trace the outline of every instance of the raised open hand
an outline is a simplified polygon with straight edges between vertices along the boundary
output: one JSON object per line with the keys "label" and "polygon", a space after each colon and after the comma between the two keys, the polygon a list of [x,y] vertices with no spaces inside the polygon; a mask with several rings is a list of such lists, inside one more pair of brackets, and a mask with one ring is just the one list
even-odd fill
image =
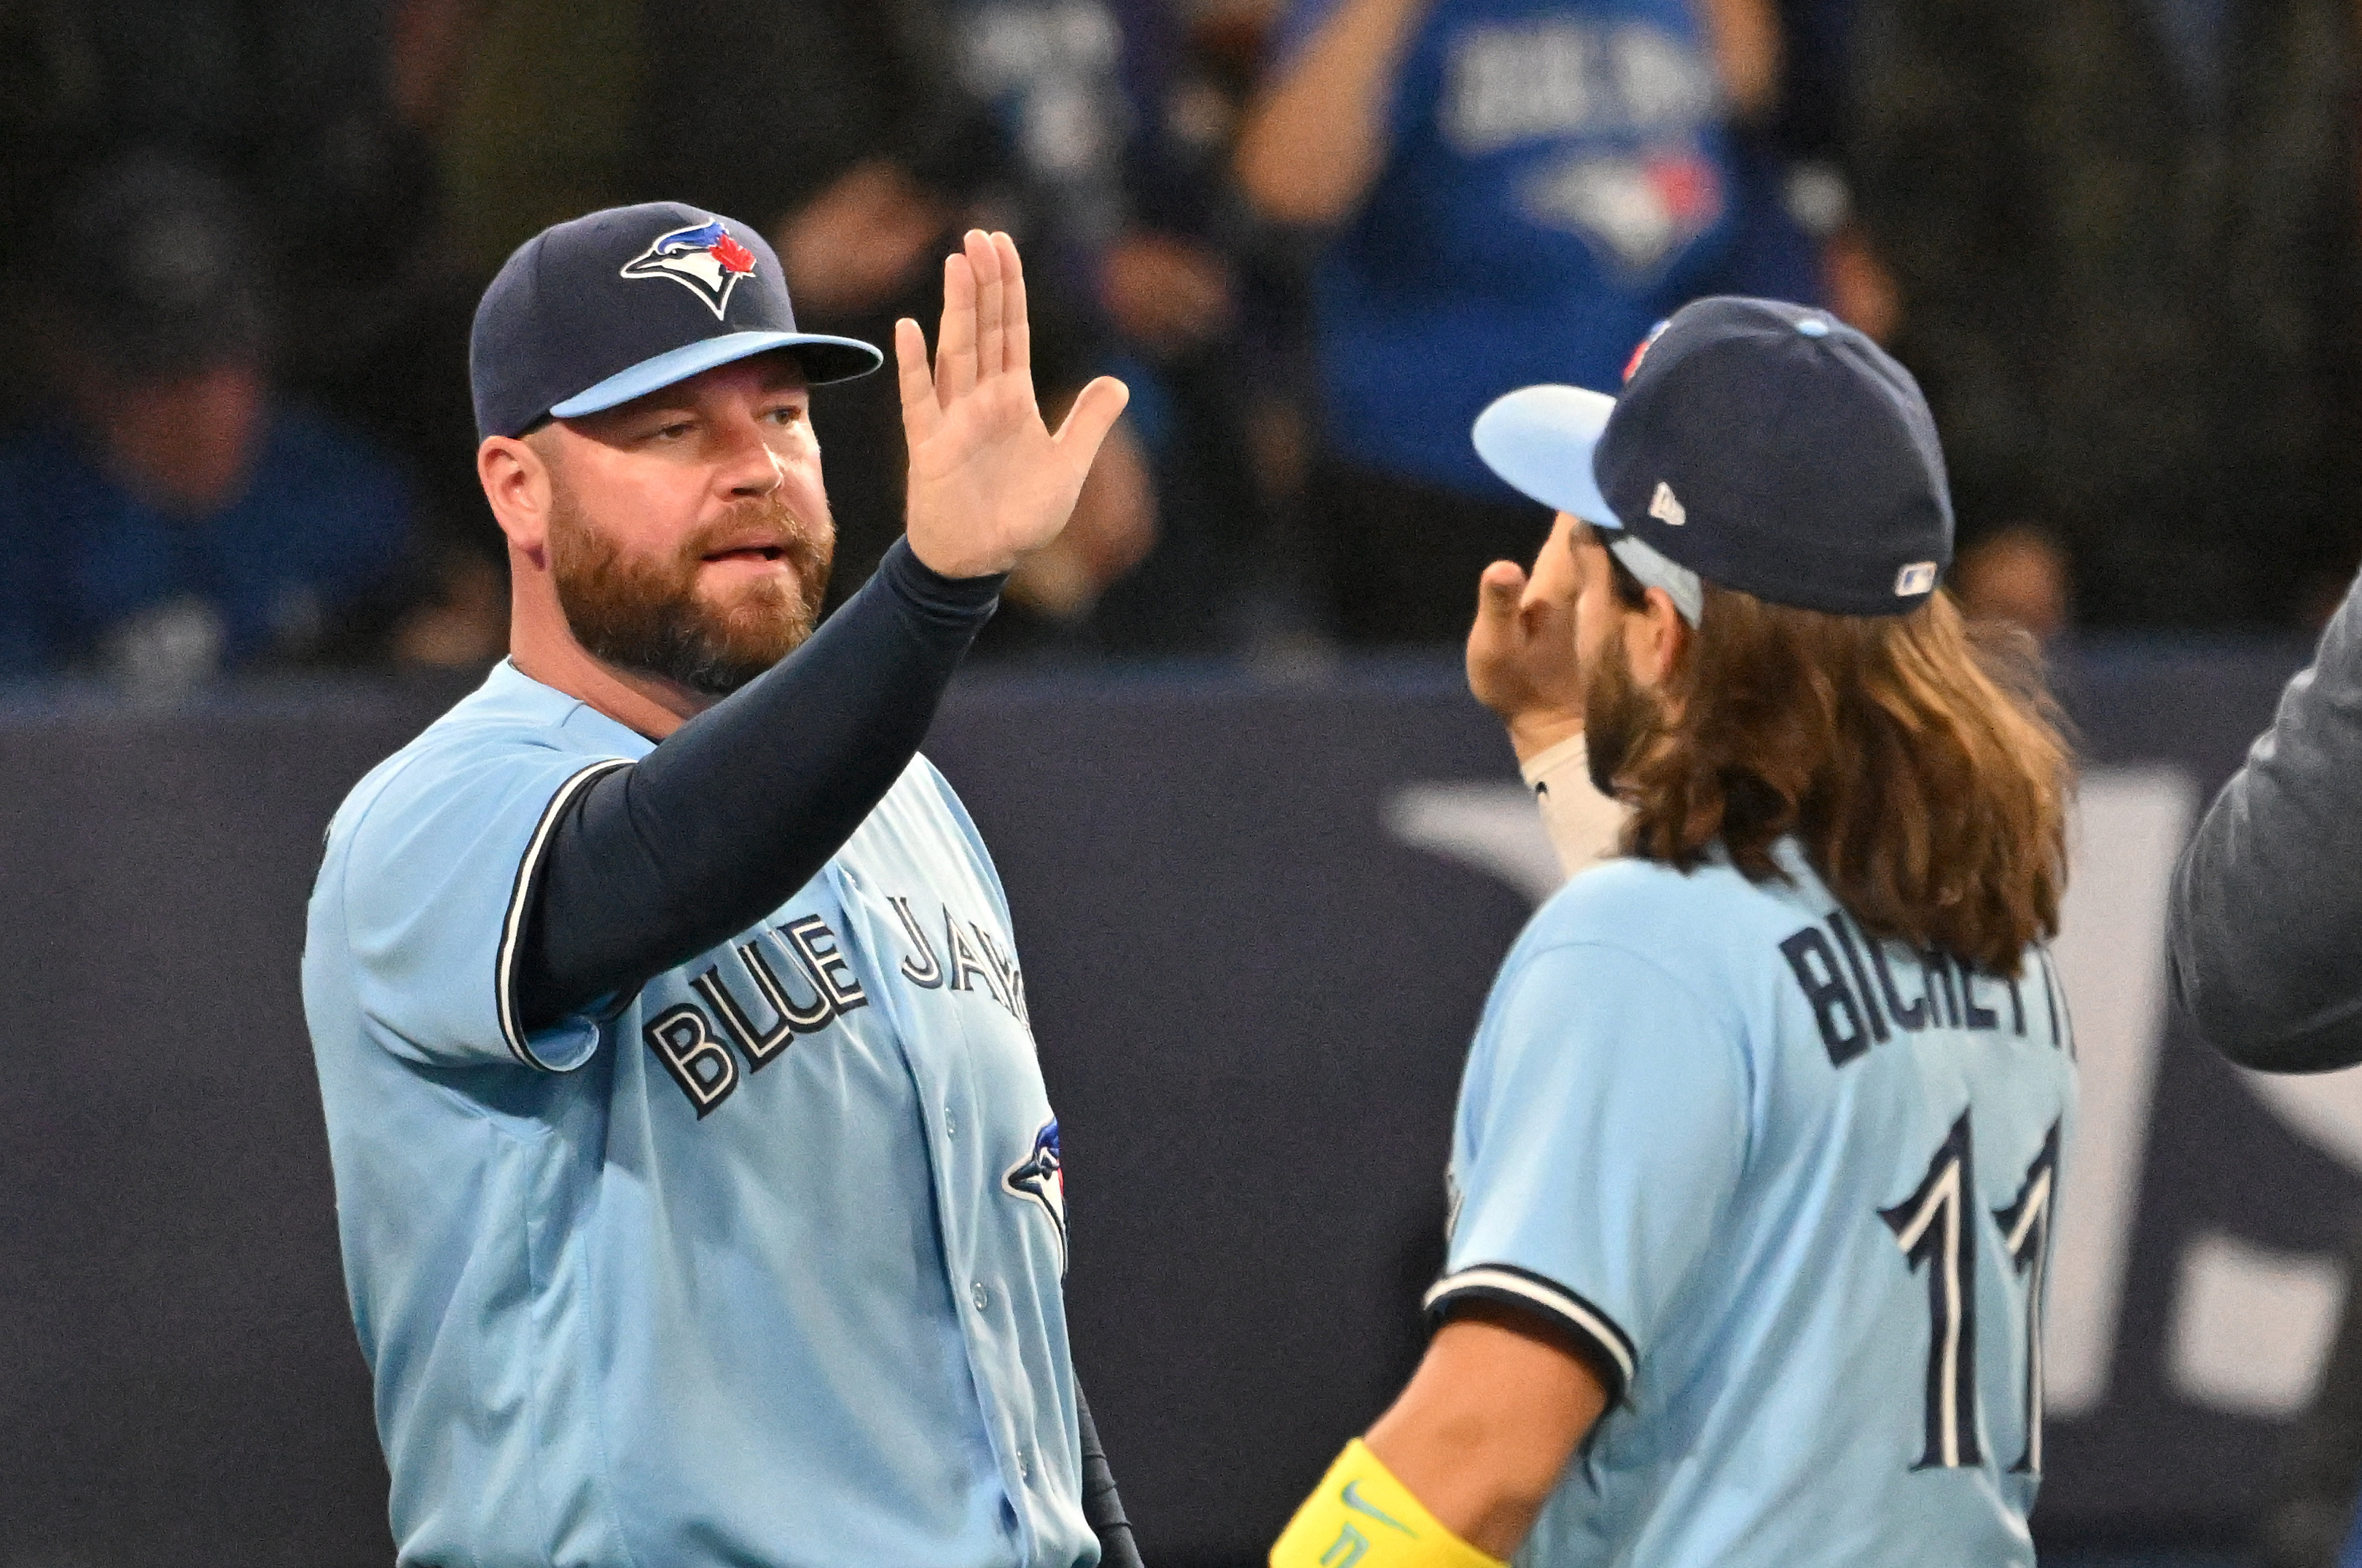
{"label": "raised open hand", "polygon": [[1467,672],[1473,695],[1505,722],[1518,759],[1525,761],[1583,730],[1584,682],[1576,652],[1575,603],[1578,587],[1571,545],[1572,519],[1561,513],[1530,577],[1512,561],[1496,561],[1480,579],[1478,610],[1466,649]]}
{"label": "raised open hand", "polygon": [[976,577],[1008,571],[1022,555],[1054,539],[1065,526],[1099,446],[1129,399],[1128,388],[1105,376],[1085,387],[1054,436],[1039,414],[1032,387],[1024,284],[1017,252],[1009,236],[971,230],[945,265],[944,310],[932,373],[922,329],[908,317],[896,323],[895,344],[909,459],[906,527],[911,548],[924,564],[948,577]]}

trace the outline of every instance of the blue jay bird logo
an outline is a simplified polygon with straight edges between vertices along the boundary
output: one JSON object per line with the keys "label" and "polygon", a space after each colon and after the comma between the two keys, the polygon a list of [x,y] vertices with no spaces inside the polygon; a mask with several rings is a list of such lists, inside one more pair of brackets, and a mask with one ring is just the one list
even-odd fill
{"label": "blue jay bird logo", "polygon": [[667,278],[690,290],[720,318],[723,316],[730,295],[740,280],[754,275],[758,258],[729,233],[723,222],[714,218],[698,226],[673,230],[659,236],[644,253],[623,265],[620,274],[626,279]]}
{"label": "blue jay bird logo", "polygon": [[1031,1153],[1004,1175],[1004,1189],[1011,1195],[1037,1202],[1052,1221],[1058,1241],[1063,1274],[1066,1253],[1067,1231],[1058,1123],[1054,1117],[1036,1132]]}

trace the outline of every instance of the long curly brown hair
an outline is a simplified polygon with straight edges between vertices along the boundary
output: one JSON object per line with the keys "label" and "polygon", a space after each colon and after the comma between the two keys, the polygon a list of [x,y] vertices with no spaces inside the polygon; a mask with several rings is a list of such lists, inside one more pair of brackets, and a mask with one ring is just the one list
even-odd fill
{"label": "long curly brown hair", "polygon": [[[1632,812],[1624,840],[1625,853],[1691,869],[1718,843],[1742,874],[1758,882],[1781,876],[1771,848],[1790,834],[1838,901],[1871,933],[1968,959],[1991,973],[2014,977],[2025,947],[2056,933],[2066,876],[2065,819],[2074,765],[2029,637],[1969,626],[1946,591],[1900,617],[1848,617],[1783,606],[1708,584],[1701,618],[1616,779]],[[1616,562],[1617,597],[1631,605],[1643,591]]]}

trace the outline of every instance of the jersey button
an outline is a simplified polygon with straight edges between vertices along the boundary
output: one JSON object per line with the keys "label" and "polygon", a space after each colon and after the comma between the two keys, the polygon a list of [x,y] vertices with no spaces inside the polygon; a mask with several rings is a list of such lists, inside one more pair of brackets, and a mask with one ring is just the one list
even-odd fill
{"label": "jersey button", "polygon": [[1021,1479],[1030,1481],[1032,1478],[1031,1451],[1021,1449],[1018,1455],[1019,1468]]}
{"label": "jersey button", "polygon": [[944,1111],[944,1132],[946,1138],[955,1137],[957,1129],[955,1118],[950,1106],[946,1105]]}
{"label": "jersey button", "polygon": [[989,1299],[989,1295],[987,1286],[981,1282],[975,1282],[972,1286],[971,1297],[976,1309],[981,1312],[988,1309]]}

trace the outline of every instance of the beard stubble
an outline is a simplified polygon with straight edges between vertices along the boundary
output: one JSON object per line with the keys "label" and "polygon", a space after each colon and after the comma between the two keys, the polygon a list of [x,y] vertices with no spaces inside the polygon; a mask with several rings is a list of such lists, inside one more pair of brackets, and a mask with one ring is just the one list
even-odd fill
{"label": "beard stubble", "polygon": [[[561,609],[575,637],[591,655],[615,667],[669,679],[707,697],[723,698],[754,679],[810,637],[817,624],[833,560],[833,530],[824,514],[815,526],[774,496],[748,500],[689,535],[668,557],[627,557],[561,484],[554,489],[549,536],[551,569]],[[792,583],[775,578],[749,582],[727,603],[712,603],[698,591],[703,557],[746,529],[760,525],[776,534],[795,577]]]}

